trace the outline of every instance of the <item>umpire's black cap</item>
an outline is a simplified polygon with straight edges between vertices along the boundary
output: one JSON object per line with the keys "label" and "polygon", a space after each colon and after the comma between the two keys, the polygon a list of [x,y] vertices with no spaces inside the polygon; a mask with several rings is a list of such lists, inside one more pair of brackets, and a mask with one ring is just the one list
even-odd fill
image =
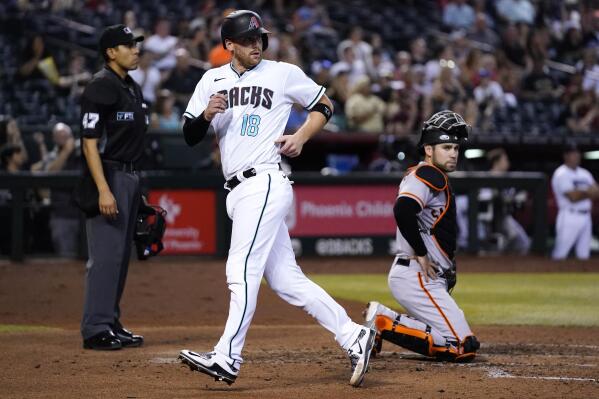
{"label": "umpire's black cap", "polygon": [[130,28],[122,24],[113,25],[106,28],[101,35],[99,42],[99,49],[102,54],[104,54],[105,50],[109,48],[113,48],[119,45],[127,45],[131,44],[135,42],[140,42],[144,40],[144,36],[135,36]]}

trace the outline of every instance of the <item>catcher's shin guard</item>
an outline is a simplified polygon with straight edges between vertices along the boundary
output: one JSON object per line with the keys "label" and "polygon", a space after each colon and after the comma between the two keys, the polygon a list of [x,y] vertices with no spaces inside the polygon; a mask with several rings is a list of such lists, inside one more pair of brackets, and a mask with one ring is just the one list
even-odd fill
{"label": "catcher's shin guard", "polygon": [[411,351],[427,356],[433,356],[433,340],[430,334],[430,327],[427,325],[427,330],[423,331],[417,329],[406,327],[398,322],[401,316],[394,320],[391,319],[385,316],[377,315],[376,325],[382,338],[383,339],[396,344]]}
{"label": "catcher's shin guard", "polygon": [[410,327],[401,324],[401,320],[407,316],[401,315],[394,320],[385,316],[377,315],[376,322],[376,327],[380,332],[381,338],[398,345],[404,348],[425,356],[432,357],[442,361],[467,362],[473,360],[480,345],[475,336],[467,336],[461,344],[455,341],[447,340],[443,345],[435,344],[431,331],[431,327],[424,324],[424,330]]}

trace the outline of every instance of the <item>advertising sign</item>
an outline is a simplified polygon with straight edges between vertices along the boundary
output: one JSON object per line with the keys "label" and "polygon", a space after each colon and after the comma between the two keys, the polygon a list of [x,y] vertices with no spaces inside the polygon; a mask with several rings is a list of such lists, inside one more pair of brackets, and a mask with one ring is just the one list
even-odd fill
{"label": "advertising sign", "polygon": [[159,205],[168,212],[166,219],[167,227],[163,241],[164,247],[163,254],[204,254],[211,255],[216,253],[216,199],[214,190],[154,190],[149,193],[148,203]]}

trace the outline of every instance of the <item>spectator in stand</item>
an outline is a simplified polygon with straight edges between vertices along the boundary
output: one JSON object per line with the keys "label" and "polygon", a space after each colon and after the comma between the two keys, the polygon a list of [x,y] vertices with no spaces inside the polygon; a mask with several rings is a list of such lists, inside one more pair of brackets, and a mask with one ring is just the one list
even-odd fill
{"label": "spectator in stand", "polygon": [[[53,188],[50,195],[52,207],[50,217],[50,225],[52,240],[55,252],[62,257],[73,257],[77,255],[78,250],[80,226],[80,213],[78,209],[71,205],[70,199],[72,190],[68,189]],[[63,123],[57,123],[54,127],[52,132],[54,144],[54,148],[43,161],[45,165],[44,169],[49,172],[72,171],[81,169],[81,153],[77,142],[74,138],[70,127]]]}
{"label": "spectator in stand", "polygon": [[145,40],[144,47],[145,50],[153,53],[155,57],[153,64],[155,67],[162,71],[174,68],[176,64],[176,60],[174,52],[178,44],[178,38],[172,35],[171,34],[171,22],[167,19],[162,18],[157,20],[155,27],[155,33]]}
{"label": "spectator in stand", "polygon": [[297,49],[293,43],[292,36],[286,33],[278,34],[279,42],[276,60],[280,61],[285,62],[296,65],[301,67],[301,57]]}
{"label": "spectator in stand", "polygon": [[303,0],[301,5],[293,14],[291,22],[294,34],[296,35],[295,39],[298,40],[302,37],[306,37],[308,42],[312,41],[319,35],[321,35],[336,39],[337,35],[336,31],[332,28],[330,19],[327,11],[324,5],[318,4],[318,0]]}
{"label": "spectator in stand", "polygon": [[563,40],[557,45],[557,60],[570,65],[575,65],[583,58],[584,48],[584,44],[581,30],[580,29],[577,24],[570,24],[565,33]]}
{"label": "spectator in stand", "polygon": [[501,18],[509,23],[526,23],[524,24],[532,25],[535,19],[536,11],[534,5],[528,0],[500,0],[496,2],[496,9],[497,13]]}
{"label": "spectator in stand", "polygon": [[589,48],[584,51],[582,60],[577,65],[577,69],[583,73],[582,88],[585,90],[594,90],[596,95],[599,95],[599,65],[597,62],[598,55],[595,49]]}
{"label": "spectator in stand", "polygon": [[25,165],[26,157],[20,146],[12,144],[5,144],[0,150],[0,163],[3,171],[10,173],[16,173],[22,170],[24,163]]}
{"label": "spectator in stand", "polygon": [[589,7],[586,15],[583,16],[582,21],[590,20],[588,26],[583,25],[584,41],[585,47],[595,49],[596,51],[599,50],[599,9],[593,9]]}
{"label": "spectator in stand", "polygon": [[395,69],[395,65],[390,61],[384,57],[384,52],[378,48],[373,50],[372,55],[372,65],[374,73],[374,80],[377,81],[384,77],[389,77],[394,75]]}
{"label": "spectator in stand", "polygon": [[474,88],[478,85],[479,81],[480,81],[479,72],[481,68],[481,53],[478,49],[472,48],[467,55],[464,61],[460,65],[460,72],[459,78],[460,82],[464,88],[468,92],[472,92]]}
{"label": "spectator in stand", "polygon": [[447,68],[451,69],[453,74],[458,75],[459,73],[455,59],[452,44],[445,44],[447,45],[438,46],[433,57],[425,64],[425,83],[427,87],[427,92],[432,94],[434,82],[439,79],[438,78],[443,68]]}
{"label": "spectator in stand", "polygon": [[404,71],[411,70],[412,65],[412,61],[411,54],[407,51],[397,51],[395,58],[395,63],[396,67],[395,68],[394,78],[397,80],[402,80]]}
{"label": "spectator in stand", "polygon": [[85,57],[81,54],[75,51],[71,53],[68,68],[65,75],[61,76],[59,79],[58,86],[65,90],[68,96],[74,99],[78,99],[82,93],[85,85],[92,77],[92,74],[87,70],[86,66]]}
{"label": "spectator in stand", "polygon": [[372,46],[364,40],[364,33],[362,28],[358,26],[353,26],[349,34],[348,38],[340,42],[337,47],[337,54],[339,59],[344,58],[345,49],[351,47],[353,51],[356,60],[360,61],[366,66],[366,71],[372,79],[375,75],[372,58]]}
{"label": "spectator in stand", "polygon": [[418,119],[418,108],[417,97],[408,94],[403,90],[392,90],[390,101],[387,104],[385,111],[385,133],[393,136],[397,138],[406,138],[410,136],[414,133],[415,124]]}
{"label": "spectator in stand", "polygon": [[138,25],[136,16],[134,11],[132,10],[128,10],[124,13],[123,18],[123,24],[131,29],[133,33],[136,37],[141,36],[146,36],[146,33],[142,26],[138,26]]}
{"label": "spectator in stand", "polygon": [[525,40],[521,34],[519,27],[514,24],[509,24],[504,31],[501,49],[509,61],[517,67],[521,68],[525,68],[526,66],[527,55],[526,50]]}
{"label": "spectator in stand", "polygon": [[553,76],[549,74],[549,69],[545,65],[545,58],[535,58],[532,62],[532,70],[524,78],[521,85],[521,98],[531,101],[551,101],[559,98],[563,92],[563,88],[559,86]]}
{"label": "spectator in stand", "polygon": [[198,21],[194,25],[194,20],[190,24],[191,34],[190,38],[185,41],[185,47],[188,51],[192,59],[208,62],[211,49],[204,20],[199,18]]}
{"label": "spectator in stand", "polygon": [[532,29],[528,35],[527,44],[527,55],[531,58],[542,58],[549,59],[549,50],[551,39],[549,30],[544,26],[539,26]]}
{"label": "spectator in stand", "polygon": [[29,38],[26,45],[22,52],[20,65],[18,69],[18,76],[22,79],[41,79],[45,77],[38,68],[38,64],[42,60],[50,55],[45,46],[42,35],[37,34]]}
{"label": "spectator in stand", "polygon": [[431,98],[433,110],[445,109],[449,109],[449,104],[453,102],[457,99],[465,98],[466,93],[458,79],[455,77],[454,72],[455,64],[453,64],[448,61],[442,60],[441,65],[441,69],[439,75],[435,80],[432,87]]}
{"label": "spectator in stand", "polygon": [[428,60],[428,49],[426,41],[423,37],[418,37],[413,39],[410,43],[410,52],[413,65],[420,65],[424,66]]}
{"label": "spectator in stand", "polygon": [[495,110],[504,106],[504,93],[501,85],[497,82],[491,79],[491,72],[485,69],[481,69],[479,72],[479,85],[474,90],[474,97],[479,108],[480,115],[482,116],[480,124],[481,129],[485,131],[489,129],[489,125],[492,121],[495,114]]}
{"label": "spectator in stand", "polygon": [[563,118],[566,122],[567,127],[572,134],[586,134],[599,132],[599,102],[597,101],[596,92],[588,90],[583,92],[571,102]]}
{"label": "spectator in stand", "polygon": [[28,156],[26,148],[23,141],[20,129],[16,120],[9,116],[0,116],[0,147],[7,145],[16,146],[20,148],[24,157],[24,162],[27,162]]}
{"label": "spectator in stand", "polygon": [[163,88],[168,89],[174,96],[176,105],[179,109],[183,109],[189,101],[189,99],[193,93],[195,87],[203,75],[205,71],[196,66],[190,56],[189,52],[184,48],[180,48],[175,51],[176,61],[176,65],[174,69],[168,72],[168,77],[164,83]]}
{"label": "spectator in stand", "polygon": [[154,55],[155,54],[145,49],[141,53],[138,68],[129,72],[129,74],[134,80],[134,81],[140,85],[144,99],[150,106],[156,102],[156,93],[162,82],[162,76],[158,68],[153,65]]}
{"label": "spectator in stand", "polygon": [[488,26],[488,21],[487,17],[484,13],[480,12],[476,14],[475,20],[473,26],[469,28],[470,30],[467,36],[469,40],[486,44],[495,48],[499,45],[499,37],[495,31]]}
{"label": "spectator in stand", "polygon": [[[349,75],[348,70],[340,69],[334,73],[331,68],[331,84],[327,87],[326,94],[334,104],[336,111],[333,116],[333,118],[344,113],[345,105],[350,95]],[[345,122],[336,121],[338,125],[345,126]]]}
{"label": "spectator in stand", "polygon": [[450,0],[443,10],[443,25],[451,30],[460,29],[468,30],[473,25],[475,18],[475,14],[473,8],[464,0]]}
{"label": "spectator in stand", "polygon": [[342,70],[347,72],[350,87],[350,91],[356,83],[364,77],[367,76],[367,69],[364,61],[355,57],[355,53],[352,47],[346,47],[343,52],[343,57],[331,67],[331,73],[334,77]]}
{"label": "spectator in stand", "polygon": [[365,76],[356,83],[352,92],[345,105],[345,112],[348,122],[348,126],[351,130],[379,135],[384,132],[384,116],[386,105],[380,98],[372,94],[370,85],[371,83],[369,78]]}
{"label": "spectator in stand", "polygon": [[175,133],[180,131],[182,127],[181,122],[181,114],[175,106],[175,97],[171,91],[164,89],[159,92],[155,106],[155,111],[152,115],[151,128],[163,130]]}

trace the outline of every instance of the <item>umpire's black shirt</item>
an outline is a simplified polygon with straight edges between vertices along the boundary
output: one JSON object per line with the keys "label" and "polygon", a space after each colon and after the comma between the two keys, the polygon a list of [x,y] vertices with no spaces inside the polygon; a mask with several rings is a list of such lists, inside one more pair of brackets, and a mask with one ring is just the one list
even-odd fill
{"label": "umpire's black shirt", "polygon": [[101,158],[128,163],[136,163],[141,158],[144,151],[144,135],[149,124],[149,110],[144,102],[140,86],[128,75],[123,79],[106,65],[102,70],[95,74],[84,90],[81,101],[81,130],[83,138],[98,138]]}

